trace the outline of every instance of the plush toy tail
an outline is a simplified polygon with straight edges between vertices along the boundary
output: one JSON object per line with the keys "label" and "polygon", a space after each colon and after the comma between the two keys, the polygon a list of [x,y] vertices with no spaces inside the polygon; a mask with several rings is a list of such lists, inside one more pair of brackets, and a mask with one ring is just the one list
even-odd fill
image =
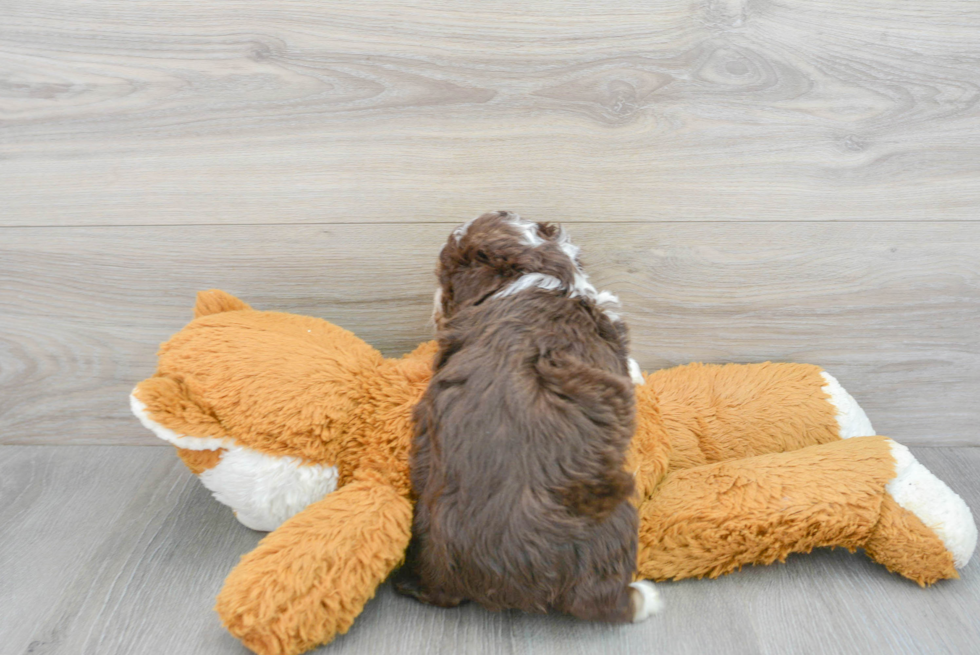
{"label": "plush toy tail", "polygon": [[243,301],[219,289],[210,289],[210,290],[198,292],[194,312],[195,318],[217,313],[252,309],[249,305]]}
{"label": "plush toy tail", "polygon": [[311,505],[264,538],[253,552],[245,555],[229,575],[217,600],[216,608],[226,628],[249,648],[260,655],[295,655],[330,641],[338,634],[344,634],[391,571],[401,563],[409,541],[412,519],[412,508],[409,501],[389,486],[372,481],[356,480]]}

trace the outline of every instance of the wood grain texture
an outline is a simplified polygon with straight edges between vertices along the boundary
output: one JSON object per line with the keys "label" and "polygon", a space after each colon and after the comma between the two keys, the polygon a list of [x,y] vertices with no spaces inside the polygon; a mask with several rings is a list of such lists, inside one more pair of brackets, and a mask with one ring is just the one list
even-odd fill
{"label": "wood grain texture", "polygon": [[499,206],[551,218],[595,221],[702,220],[976,220],[980,214],[980,11],[973,0],[945,0],[924,6],[868,0],[678,0],[641,4],[625,0],[464,3],[431,1],[330,3],[308,0],[278,2],[6,0],[0,10],[0,225],[79,225],[252,223],[451,222]]}
{"label": "wood grain texture", "polygon": [[[155,347],[189,320],[194,291],[216,285],[259,307],[324,316],[395,356],[426,338],[434,256],[450,225],[489,209],[510,208],[533,218],[569,222],[597,284],[620,293],[632,326],[637,357],[647,369],[693,361],[807,360],[828,367],[866,408],[879,431],[911,445],[980,444],[980,167],[980,7],[972,0],[885,4],[872,0],[700,0],[488,3],[157,0],[6,0],[0,4],[0,444],[159,444],[129,414],[125,399],[134,383],[153,372]],[[222,578],[260,536],[240,526],[182,467],[168,448],[48,447],[0,445],[0,654],[243,653],[210,611]],[[323,653],[812,653],[970,653],[980,644],[980,578],[974,561],[961,579],[923,591],[857,555],[825,551],[718,579],[662,585],[668,613],[641,626],[612,629],[564,619],[421,607],[382,589],[353,629]],[[977,509],[980,449],[935,447],[915,453]]]}
{"label": "wood grain texture", "polygon": [[[223,630],[212,610],[214,596],[240,555],[254,547],[261,535],[242,527],[183,467],[170,449],[150,448],[0,446],[0,566],[4,572],[0,597],[0,653],[62,655],[200,655],[242,654],[246,650]],[[658,585],[666,605],[664,612],[637,626],[609,627],[578,622],[566,617],[492,613],[470,605],[452,611],[428,607],[394,595],[386,585],[347,634],[317,653],[399,655],[423,653],[582,655],[597,653],[760,653],[769,655],[973,653],[980,638],[980,566],[973,560],[958,579],[924,589],[888,572],[859,553],[823,550],[791,557],[786,564],[750,568],[716,580],[692,580]],[[915,455],[975,508],[980,506],[980,448],[932,448],[915,450]]]}
{"label": "wood grain texture", "polygon": [[209,494],[175,457],[170,448],[2,447],[0,451],[0,483],[4,502],[0,504],[0,566],[4,572],[0,600],[0,652],[6,654],[198,653],[242,651],[236,640],[223,632],[211,608],[216,587],[241,555],[253,548],[261,535],[239,527],[233,516],[209,498]]}
{"label": "wood grain texture", "polygon": [[[804,361],[829,369],[867,410],[877,430],[909,445],[979,445],[980,347],[980,224],[974,223],[759,223],[576,224],[569,226],[597,286],[619,293],[632,329],[635,357],[648,370],[691,362]],[[196,290],[222,287],[260,308],[318,315],[349,329],[393,357],[428,339],[435,256],[450,228],[440,224],[409,225],[104,227],[100,228],[5,228],[0,246],[0,443],[158,444],[129,414],[127,395],[136,382],[154,372],[156,347],[189,320]]]}

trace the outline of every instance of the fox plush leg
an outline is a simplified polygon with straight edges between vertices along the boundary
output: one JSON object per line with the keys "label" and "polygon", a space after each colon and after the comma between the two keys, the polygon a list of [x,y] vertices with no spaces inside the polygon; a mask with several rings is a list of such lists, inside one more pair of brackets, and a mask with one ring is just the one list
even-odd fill
{"label": "fox plush leg", "polygon": [[741,365],[736,364],[718,365],[692,364],[659,371],[647,376],[645,384],[636,387],[638,415],[658,414],[672,446],[669,469],[675,470],[731,459],[792,450],[854,436],[871,436],[875,434],[864,412],[834,378],[816,365],[768,363]]}
{"label": "fox plush leg", "polygon": [[374,481],[355,480],[308,507],[264,538],[254,551],[244,556],[228,577],[218,597],[216,608],[226,628],[249,648],[260,655],[295,655],[332,640],[335,636],[346,632],[378,587],[401,561],[408,545],[412,521],[412,504],[391,487]]}
{"label": "fox plush leg", "polygon": [[[923,583],[956,576],[955,568],[968,562],[976,539],[976,527],[963,501],[924,468],[919,469],[895,455],[908,451],[885,437],[859,437],[795,450],[712,464],[669,473],[651,497],[640,505],[639,578],[664,579],[723,575],[747,564],[769,564],[794,552],[807,552],[817,547],[842,546],[852,550],[863,547],[875,559],[901,575]],[[901,480],[911,472],[916,474],[916,483],[933,497],[927,513],[915,507],[889,483]],[[948,538],[929,517],[949,517]]]}
{"label": "fox plush leg", "polygon": [[895,461],[896,475],[888,482],[879,520],[864,546],[866,551],[874,560],[922,585],[931,584],[939,579],[958,577],[956,569],[963,568],[971,559],[977,540],[977,529],[970,510],[964,501],[946,485],[915,459],[906,447],[889,440],[890,451]]}

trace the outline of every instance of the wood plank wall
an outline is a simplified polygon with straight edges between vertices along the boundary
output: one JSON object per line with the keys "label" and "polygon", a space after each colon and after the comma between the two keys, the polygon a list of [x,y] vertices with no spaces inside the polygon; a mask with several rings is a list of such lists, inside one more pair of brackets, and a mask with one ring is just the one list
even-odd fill
{"label": "wood plank wall", "polygon": [[195,290],[221,286],[258,307],[314,314],[344,325],[393,356],[427,338],[434,256],[452,226],[488,209],[508,208],[534,219],[566,222],[598,284],[620,294],[631,322],[637,358],[648,369],[694,361],[810,361],[827,367],[863,403],[878,431],[913,445],[980,445],[980,6],[974,0],[887,4],[876,0],[671,2],[323,2],[312,0],[277,2],[12,0],[0,4],[0,444],[156,444],[128,413],[126,395],[135,382],[153,372],[155,347],[188,320]]}

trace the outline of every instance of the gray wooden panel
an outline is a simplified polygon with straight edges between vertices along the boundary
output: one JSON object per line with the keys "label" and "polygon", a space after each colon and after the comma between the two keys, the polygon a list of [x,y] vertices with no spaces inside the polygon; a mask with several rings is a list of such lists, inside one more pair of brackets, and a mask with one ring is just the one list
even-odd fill
{"label": "gray wooden panel", "polygon": [[980,203],[980,65],[980,15],[973,0],[945,0],[921,6],[872,0],[705,1],[503,2],[481,5],[431,1],[323,3],[318,0],[236,3],[199,0],[111,3],[36,0],[5,2],[0,7],[0,225],[450,221],[498,206],[556,218],[601,221],[692,220],[977,220]]}
{"label": "gray wooden panel", "polygon": [[5,654],[201,653],[212,652],[242,652],[233,638],[223,633],[211,609],[217,588],[238,557],[254,547],[260,535],[240,527],[228,510],[216,503],[169,449],[96,447],[5,447],[0,448],[0,527],[0,568],[3,572],[0,596],[0,651]]}
{"label": "gray wooden panel", "polygon": [[[865,407],[879,432],[915,445],[980,444],[977,432],[980,379],[980,225],[968,222],[946,223],[804,223],[574,224],[569,227],[598,286],[620,293],[632,328],[635,355],[647,370],[690,362],[805,361],[828,367]],[[428,337],[434,258],[450,227],[438,224],[411,225],[106,227],[102,228],[2,228],[0,234],[0,443],[156,443],[129,414],[126,396],[135,383],[153,372],[156,346],[187,322],[197,289],[222,287],[261,308],[318,315],[352,330],[388,355],[399,355]]]}
{"label": "gray wooden panel", "polygon": [[[254,547],[260,535],[243,527],[185,470],[169,449],[149,448],[0,446],[0,566],[3,572],[0,600],[0,653],[64,655],[215,655],[247,652],[223,629],[212,610],[214,596],[240,555]],[[487,612],[475,606],[443,611],[396,596],[385,585],[347,634],[317,653],[399,655],[426,653],[589,655],[596,653],[762,653],[776,655],[974,653],[980,640],[980,566],[974,560],[957,579],[924,590],[874,564],[860,553],[824,550],[790,557],[786,564],[750,568],[716,580],[692,580],[658,585],[667,608],[640,626],[609,627],[578,622],[566,617]],[[933,448],[916,450],[915,454],[977,509],[980,505],[980,448]]]}

